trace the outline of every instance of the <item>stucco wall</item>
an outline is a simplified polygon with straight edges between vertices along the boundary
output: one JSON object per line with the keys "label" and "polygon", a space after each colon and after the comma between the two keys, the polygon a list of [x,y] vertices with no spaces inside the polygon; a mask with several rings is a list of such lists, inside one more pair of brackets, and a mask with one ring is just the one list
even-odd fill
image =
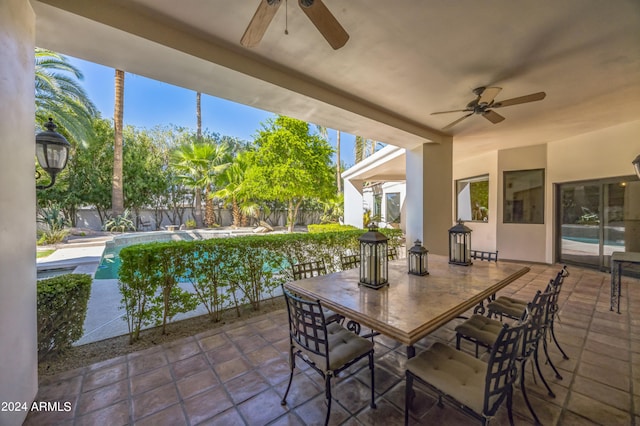
{"label": "stucco wall", "polygon": [[[35,18],[28,0],[2,0],[0,4],[0,128],[0,147],[6,160],[0,170],[0,402],[32,402],[37,392],[36,293],[35,241],[34,116],[34,44]],[[0,411],[0,425],[6,426],[21,425],[27,413],[19,411]]]}
{"label": "stucco wall", "polygon": [[[477,250],[496,251],[496,232],[498,217],[498,199],[497,195],[498,189],[498,158],[497,151],[493,151],[475,157],[454,163],[454,169],[453,171],[454,181],[488,174],[489,176],[489,218],[487,222],[465,222],[466,226],[472,229],[471,240],[471,244],[472,248]],[[454,184],[454,204],[453,211],[456,212],[456,190]]]}
{"label": "stucco wall", "polygon": [[[560,183],[614,177],[620,177],[631,176],[635,174],[631,161],[640,153],[640,120],[603,129],[593,132],[562,140],[552,142],[547,145],[547,153],[548,175],[546,190],[549,198],[553,197],[555,184]],[[549,226],[546,230],[547,244],[547,259],[550,263],[556,257],[554,241],[556,230]],[[640,200],[627,198],[624,203],[627,209],[640,204]],[[640,230],[640,223],[634,222],[626,224],[632,236],[631,228]],[[548,202],[546,216],[552,215],[554,206]],[[627,212],[624,219],[630,219],[631,215]],[[636,177],[632,177],[634,184],[638,182]],[[636,247],[633,243],[630,247]]]}
{"label": "stucco wall", "polygon": [[[552,219],[550,215],[545,215],[543,224],[503,223],[503,175],[504,171],[512,171],[536,169],[547,169],[547,152],[546,145],[536,145],[498,151],[498,186],[497,197],[498,203],[497,214],[498,220],[496,230],[497,247],[501,258],[524,260],[536,262],[545,262],[547,259],[545,251],[546,247],[546,227],[550,226]],[[549,196],[545,194],[545,212],[548,211],[547,207],[551,201]],[[545,170],[545,182],[549,181]]]}

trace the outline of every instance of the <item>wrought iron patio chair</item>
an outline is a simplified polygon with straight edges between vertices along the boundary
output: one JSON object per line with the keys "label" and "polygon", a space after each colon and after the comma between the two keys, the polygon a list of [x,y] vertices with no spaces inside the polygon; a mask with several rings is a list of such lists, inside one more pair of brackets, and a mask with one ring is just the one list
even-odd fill
{"label": "wrought iron patio chair", "polygon": [[[294,281],[327,274],[327,270],[323,259],[315,261],[304,262],[292,265],[293,277]],[[342,323],[345,317],[327,308],[323,308],[325,317],[329,323],[334,322],[338,322]]]}
{"label": "wrought iron patio chair", "polygon": [[[562,380],[562,377],[549,356],[547,338],[551,338],[562,355],[564,360],[570,359],[560,345],[555,334],[554,324],[559,315],[559,297],[564,280],[569,274],[566,264],[549,283],[546,291],[552,291],[546,316],[543,341],[543,348],[547,361],[553,370],[557,379]],[[500,317],[514,318],[520,315],[526,303],[520,299],[501,296],[487,305],[489,316],[494,315]]]}
{"label": "wrought iron patio chair", "polygon": [[341,264],[342,270],[354,269],[360,266],[360,256],[358,255],[345,255],[341,256]]}
{"label": "wrought iron patio chair", "polygon": [[361,359],[368,358],[371,381],[371,397],[370,408],[376,408],[375,399],[374,376],[374,344],[369,340],[353,333],[337,323],[327,323],[320,302],[303,299],[291,293],[283,285],[283,293],[286,299],[289,323],[290,339],[290,375],[288,385],[281,403],[286,406],[286,399],[290,389],[296,364],[296,358],[305,362],[323,377],[325,382],[325,396],[328,407],[325,422],[326,426],[329,421],[332,401],[331,384],[331,379]]}
{"label": "wrought iron patio chair", "polygon": [[513,398],[513,385],[517,377],[516,362],[522,337],[528,322],[510,326],[503,324],[489,356],[488,363],[438,341],[425,351],[407,361],[406,366],[405,410],[405,426],[409,420],[409,410],[414,398],[413,383],[416,379],[438,396],[438,406],[443,407],[443,399],[451,403],[454,407],[479,420],[486,425],[495,414],[502,403],[506,400],[509,422],[513,426],[512,402]]}
{"label": "wrought iron patio chair", "polygon": [[[528,398],[524,381],[525,377],[525,367],[528,359],[533,357],[537,371],[550,396],[555,397],[541,371],[538,356],[539,341],[544,338],[545,321],[553,291],[548,287],[546,292],[537,291],[532,301],[525,310],[523,317],[528,317],[528,325],[525,329],[520,353],[518,357],[520,373],[520,387],[525,401],[536,423],[541,424]],[[471,318],[456,327],[456,348],[460,350],[460,343],[462,339],[468,340],[475,343],[476,357],[478,356],[478,345],[490,348],[494,345],[503,323],[498,320],[479,315],[473,315]]]}
{"label": "wrought iron patio chair", "polygon": [[388,261],[397,260],[399,257],[398,249],[395,247],[389,247],[387,251]]}

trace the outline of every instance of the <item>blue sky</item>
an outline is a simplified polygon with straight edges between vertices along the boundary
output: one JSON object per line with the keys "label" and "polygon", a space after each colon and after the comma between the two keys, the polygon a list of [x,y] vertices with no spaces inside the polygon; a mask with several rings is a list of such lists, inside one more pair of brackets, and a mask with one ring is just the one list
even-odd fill
{"label": "blue sky", "polygon": [[[158,125],[174,125],[196,129],[196,92],[189,90],[126,72],[125,79],[124,124],[150,129]],[[261,128],[261,123],[276,115],[269,112],[204,94],[201,99],[202,117],[202,127],[212,132],[251,141]],[[68,56],[69,61],[85,75],[81,83],[85,90],[104,118],[112,119],[114,107],[114,69]],[[341,159],[349,166],[354,164],[354,146],[355,136],[341,132]],[[329,141],[335,149],[336,131],[329,128]]]}

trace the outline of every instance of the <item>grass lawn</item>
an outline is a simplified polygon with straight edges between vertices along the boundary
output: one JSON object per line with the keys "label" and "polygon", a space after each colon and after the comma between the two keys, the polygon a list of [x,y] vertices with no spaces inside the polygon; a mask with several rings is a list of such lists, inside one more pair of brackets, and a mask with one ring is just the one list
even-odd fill
{"label": "grass lawn", "polygon": [[46,249],[48,250],[37,251],[37,258],[47,257],[48,256],[57,250],[53,249]]}

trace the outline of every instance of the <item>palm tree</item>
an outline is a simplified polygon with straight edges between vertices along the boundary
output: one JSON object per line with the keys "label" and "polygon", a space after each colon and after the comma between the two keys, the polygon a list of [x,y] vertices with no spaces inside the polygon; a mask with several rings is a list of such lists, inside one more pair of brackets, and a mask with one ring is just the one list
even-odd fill
{"label": "palm tree", "polygon": [[124,91],[124,82],[125,76],[123,70],[115,70],[115,85],[114,118],[114,159],[112,189],[112,216],[118,216],[124,213],[123,170],[123,113]]}
{"label": "palm tree", "polygon": [[50,50],[39,48],[35,48],[35,95],[36,123],[41,124],[47,122],[49,117],[53,118],[57,125],[65,129],[72,138],[79,142],[87,140],[91,132],[93,119],[99,115],[95,106],[88,97],[79,82],[84,78],[82,72],[71,64],[66,57]]}
{"label": "palm tree", "polygon": [[202,125],[201,104],[201,92],[197,92],[196,95],[196,107],[197,129],[197,138],[199,142],[202,138]]}
{"label": "palm tree", "polygon": [[364,138],[361,136],[356,136],[355,143],[355,162],[357,163],[372,155],[381,147],[385,145],[383,143],[369,139]]}
{"label": "palm tree", "polygon": [[172,164],[176,169],[183,184],[193,189],[195,194],[194,218],[198,227],[203,226],[202,215],[202,200],[203,194],[206,202],[204,225],[211,227],[215,224],[214,206],[212,193],[217,176],[227,168],[229,164],[228,151],[226,145],[206,142],[200,143],[192,142],[181,146],[172,153]]}
{"label": "palm tree", "polygon": [[232,210],[233,226],[238,227],[243,225],[246,221],[245,215],[242,208],[246,206],[246,200],[243,193],[243,185],[245,177],[245,173],[250,164],[247,152],[241,152],[236,157],[232,163],[220,174],[219,183],[223,188],[214,193],[213,196],[224,199],[229,204],[231,204]]}

